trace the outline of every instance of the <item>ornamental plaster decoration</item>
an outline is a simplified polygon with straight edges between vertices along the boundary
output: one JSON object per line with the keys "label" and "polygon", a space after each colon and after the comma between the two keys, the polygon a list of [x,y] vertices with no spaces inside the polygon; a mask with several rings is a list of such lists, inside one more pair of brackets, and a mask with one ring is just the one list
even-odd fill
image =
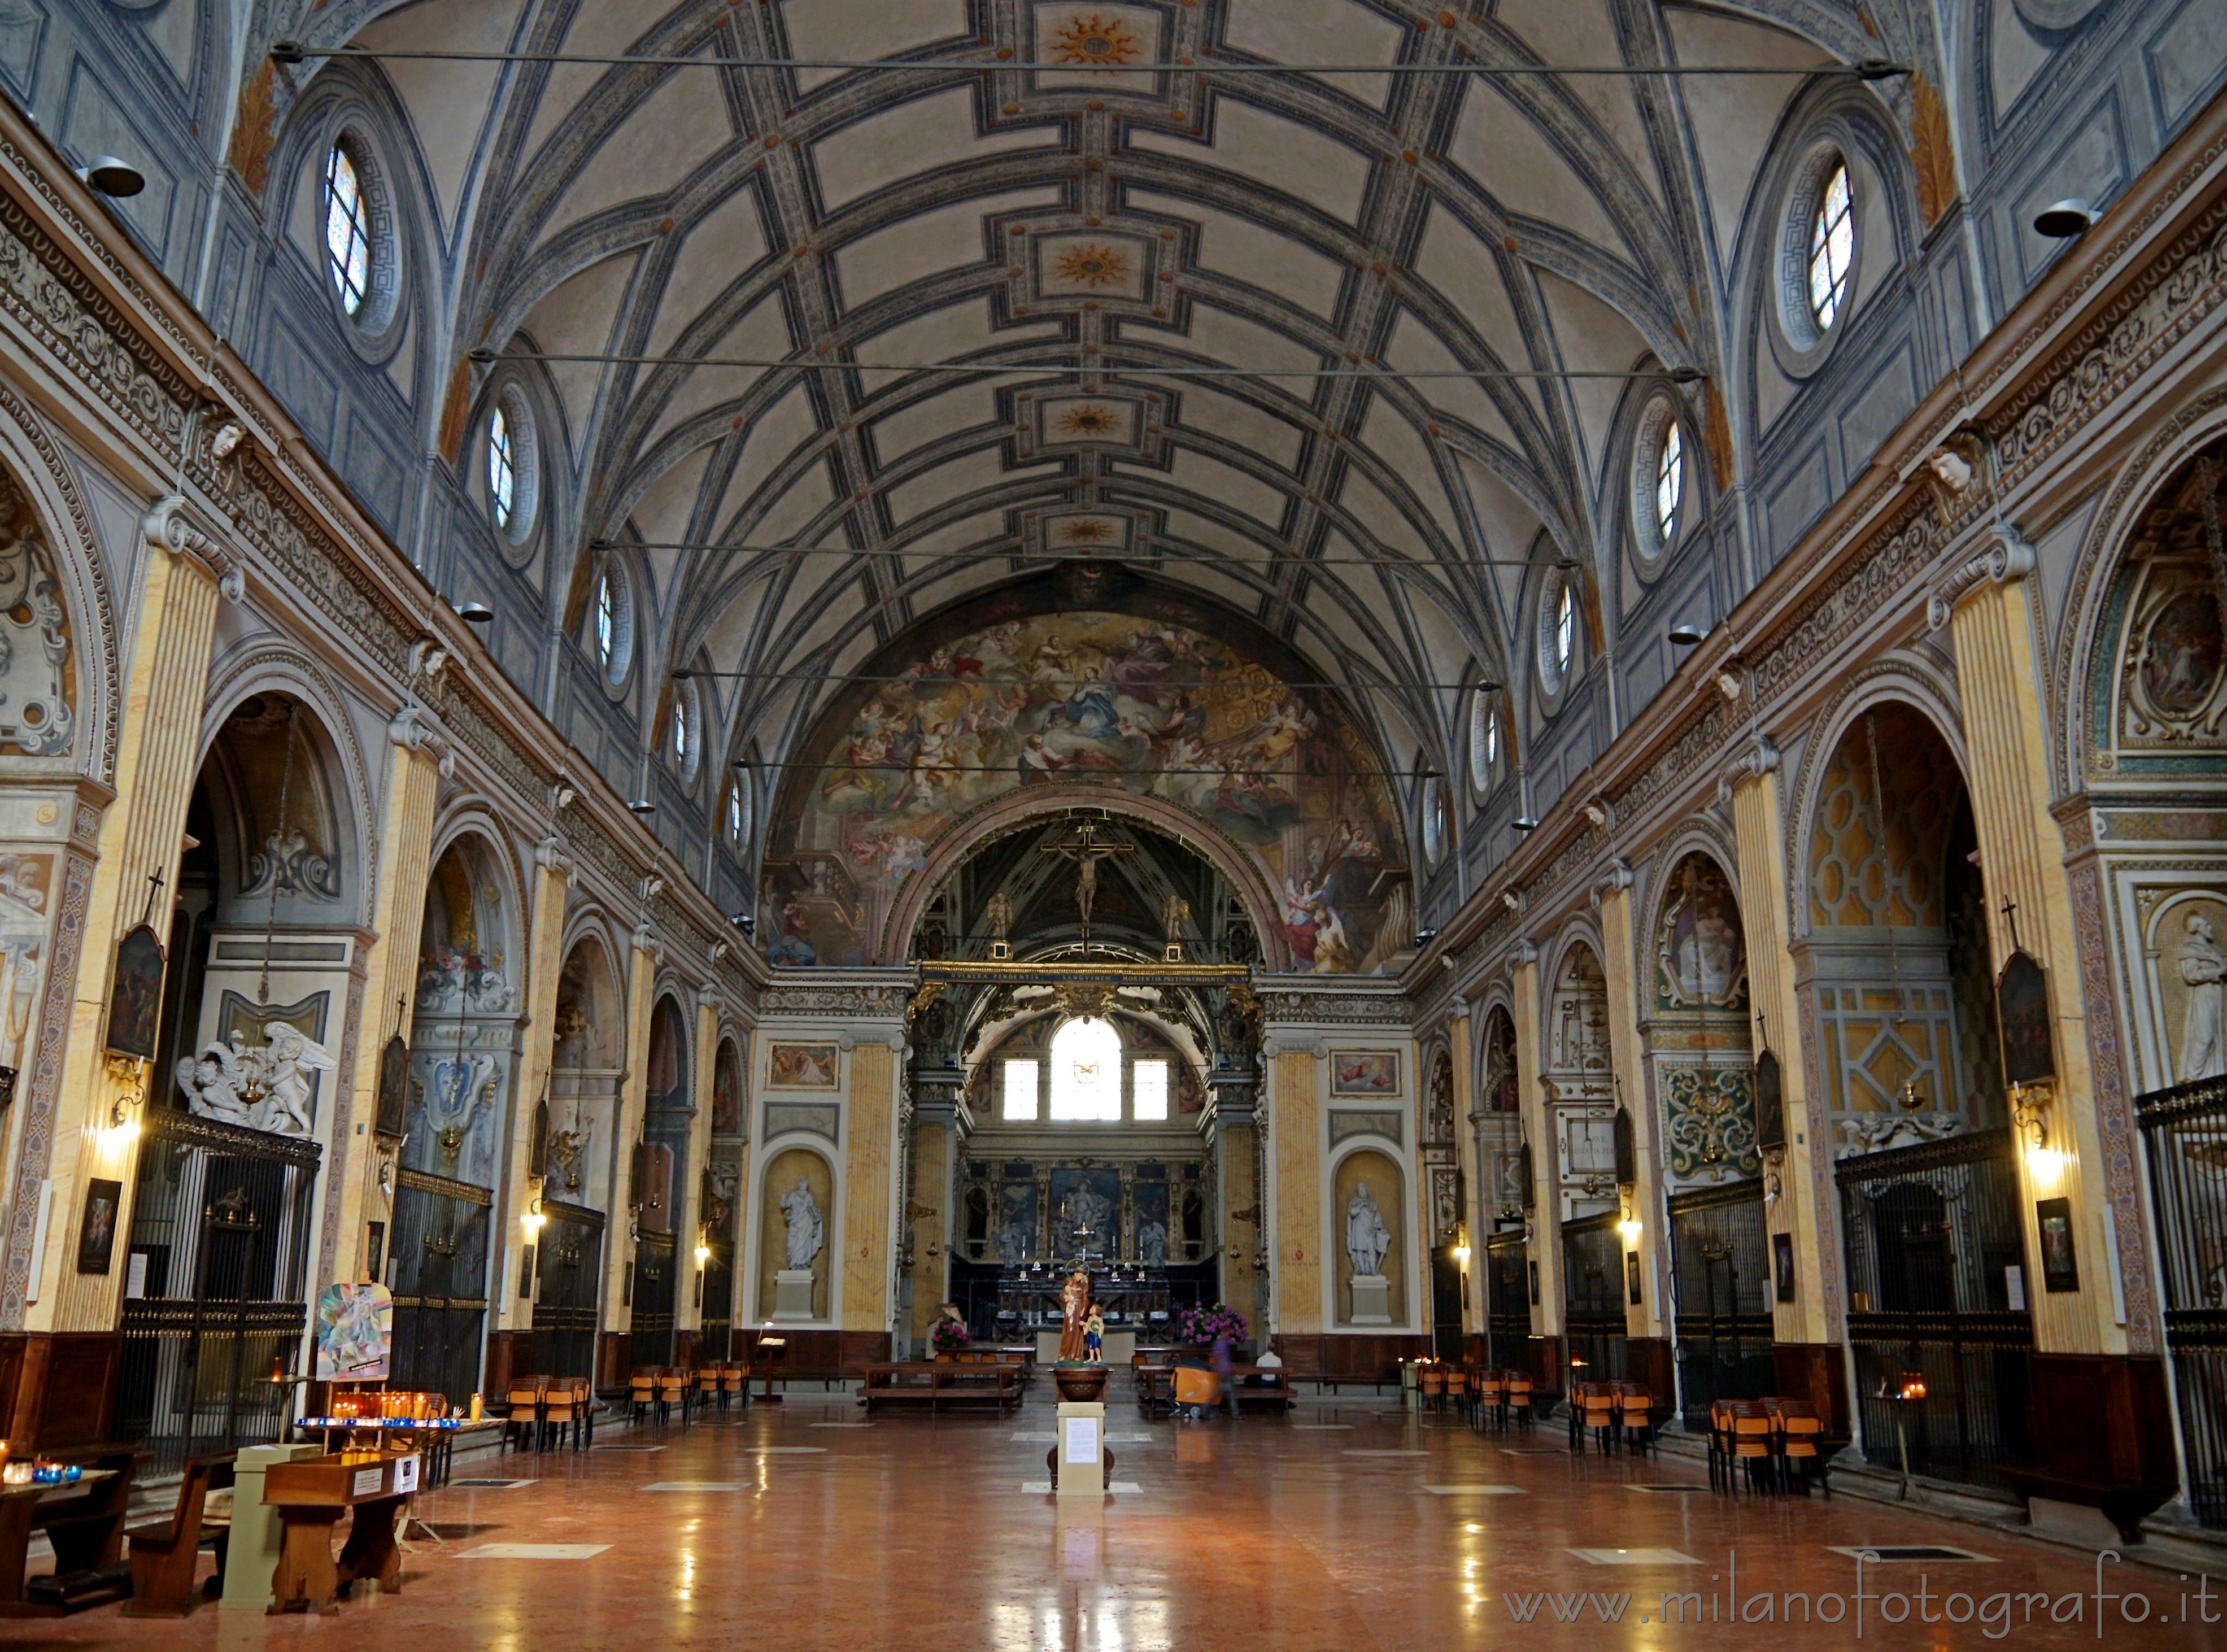
{"label": "ornamental plaster decoration", "polygon": [[31,757],[65,752],[71,744],[76,721],[71,690],[73,645],[56,570],[39,537],[35,515],[11,482],[0,478],[0,518],[9,524],[0,534],[0,743]]}
{"label": "ornamental plaster decoration", "polygon": [[1983,583],[2003,584],[2031,574],[2037,564],[2036,549],[2007,523],[1998,522],[1988,531],[1980,549],[1957,564],[1933,586],[1927,606],[1929,628],[1937,632],[1949,624],[1957,603]]}
{"label": "ornamental plaster decoration", "polygon": [[309,1137],[313,1132],[313,1102],[316,1073],[337,1071],[337,1062],[325,1049],[284,1020],[269,1022],[264,1045],[251,1046],[236,1032],[227,1044],[210,1041],[196,1058],[180,1058],[174,1076],[193,1113],[222,1122],[282,1135]]}
{"label": "ornamental plaster decoration", "polygon": [[1961,1114],[1944,1113],[1889,1113],[1841,1114],[1834,1122],[1835,1138],[1831,1156],[1836,1160],[1873,1152],[1917,1145],[1962,1132],[1966,1121]]}

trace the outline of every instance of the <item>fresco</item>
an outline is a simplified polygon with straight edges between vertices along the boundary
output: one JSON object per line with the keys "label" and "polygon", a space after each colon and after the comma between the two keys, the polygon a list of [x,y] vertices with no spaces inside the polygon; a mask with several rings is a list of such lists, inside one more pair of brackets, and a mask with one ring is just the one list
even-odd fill
{"label": "fresco", "polygon": [[820,762],[788,798],[765,872],[767,956],[791,966],[862,963],[906,879],[922,868],[934,845],[971,811],[1021,788],[1090,781],[1172,803],[1205,820],[1252,854],[1282,909],[1271,915],[1300,973],[1375,972],[1410,941],[1406,858],[1375,755],[1341,713],[1282,685],[1279,673],[1173,617],[1085,610],[1010,618],[955,636],[845,702],[846,720],[815,754]]}

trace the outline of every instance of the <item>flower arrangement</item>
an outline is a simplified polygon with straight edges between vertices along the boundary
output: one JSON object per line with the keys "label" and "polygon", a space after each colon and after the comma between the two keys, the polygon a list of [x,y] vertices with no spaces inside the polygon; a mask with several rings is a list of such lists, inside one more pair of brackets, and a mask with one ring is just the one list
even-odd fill
{"label": "flower arrangement", "polygon": [[1248,1322],[1241,1314],[1220,1303],[1209,1307],[1193,1305],[1177,1311],[1174,1323],[1179,1342],[1206,1347],[1225,1335],[1233,1342],[1243,1342],[1248,1334]]}
{"label": "flower arrangement", "polygon": [[948,1318],[939,1321],[935,1328],[931,1338],[932,1349],[938,1354],[952,1354],[969,1349],[973,1344],[971,1334],[966,1324]]}

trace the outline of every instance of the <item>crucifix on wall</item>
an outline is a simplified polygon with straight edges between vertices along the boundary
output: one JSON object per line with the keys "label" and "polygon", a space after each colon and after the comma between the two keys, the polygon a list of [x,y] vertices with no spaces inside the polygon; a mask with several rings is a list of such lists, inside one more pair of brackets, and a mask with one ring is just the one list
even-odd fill
{"label": "crucifix on wall", "polygon": [[1114,840],[1101,843],[1097,839],[1094,822],[1085,820],[1073,842],[1039,845],[1039,852],[1060,855],[1075,862],[1078,868],[1075,897],[1081,921],[1081,935],[1086,955],[1089,946],[1091,917],[1096,886],[1098,862],[1118,853],[1134,852],[1137,846],[1133,842]]}

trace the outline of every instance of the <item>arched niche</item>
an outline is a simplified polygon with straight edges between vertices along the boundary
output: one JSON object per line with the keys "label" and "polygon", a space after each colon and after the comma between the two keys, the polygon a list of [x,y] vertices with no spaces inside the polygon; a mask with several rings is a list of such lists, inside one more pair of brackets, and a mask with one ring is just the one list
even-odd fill
{"label": "arched niche", "polygon": [[626,1037],[623,1005],[610,947],[600,934],[591,929],[573,939],[559,968],[549,1094],[551,1124],[546,1197],[605,1212],[609,1211],[615,1125]]}
{"label": "arched niche", "polygon": [[1589,936],[1567,940],[1550,978],[1544,1086],[1560,1220],[1567,1221],[1615,1209],[1618,1203],[1614,1149],[1615,1080],[1612,1073],[1605,976],[1594,941]]}
{"label": "arched niche", "polygon": [[645,1090],[643,1140],[649,1151],[644,1155],[643,1183],[635,1190],[641,1209],[638,1222],[644,1231],[671,1232],[678,1218],[689,1170],[689,1139],[695,1113],[691,1081],[691,1044],[687,1016],[676,998],[668,994],[658,997],[651,1013]]}
{"label": "arched niche", "polygon": [[737,1043],[732,1037],[722,1037],[718,1043],[713,1066],[711,1135],[715,1140],[740,1138],[743,1134],[747,1096],[745,1070]]}
{"label": "arched niche", "polygon": [[755,1317],[761,1323],[769,1320],[805,1322],[806,1315],[781,1312],[776,1274],[788,1269],[788,1215],[782,1202],[802,1184],[817,1210],[821,1228],[819,1251],[802,1263],[812,1272],[809,1322],[822,1323],[833,1318],[833,1274],[838,1249],[835,1170],[830,1159],[814,1148],[792,1145],[775,1152],[769,1160],[760,1179]]}
{"label": "arched niche", "polygon": [[[317,708],[287,687],[248,686],[214,730],[188,805],[184,846],[170,911],[162,1031],[151,1098],[226,1121],[326,1140],[331,1108],[331,1068],[342,1039],[345,1007],[361,948],[360,899],[365,872],[355,849],[361,839],[338,745]],[[264,1103],[240,1104],[253,1063],[280,1023],[292,1029],[317,1052],[308,1057],[306,1121]]]}
{"label": "arched niche", "polygon": [[65,577],[30,497],[4,467],[0,467],[0,757],[67,760],[78,747],[80,670],[71,605],[66,597]]}
{"label": "arched niche", "polygon": [[[1410,1320],[1409,1209],[1405,1172],[1398,1161],[1382,1149],[1363,1146],[1347,1152],[1335,1162],[1331,1173],[1330,1231],[1325,1241],[1334,1259],[1332,1321],[1341,1330],[1385,1331],[1407,1329]],[[1383,1228],[1383,1249],[1377,1275],[1385,1280],[1383,1317],[1378,1317],[1366,1294],[1356,1307],[1352,1229],[1367,1224],[1361,1197],[1364,1187]]]}
{"label": "arched niche", "polygon": [[1522,1171],[1521,1080],[1518,1073],[1515,1022],[1506,1004],[1494,1004],[1484,1012],[1480,1024],[1480,1072],[1474,1124],[1481,1184],[1477,1195],[1482,1231],[1488,1234],[1504,1225],[1522,1226],[1524,1192]]}
{"label": "arched niche", "polygon": [[1797,913],[1819,1035],[1823,1098],[1837,1156],[1911,1143],[2003,1121],[1986,893],[1968,789],[1954,752],[1930,718],[1909,701],[1885,698],[1856,710],[1835,733],[1815,781],[1807,833],[1807,909]]}
{"label": "arched niche", "polygon": [[1675,858],[1663,881],[1647,962],[1649,994],[1644,1036],[1656,1096],[1662,1111],[1666,1180],[1671,1190],[1758,1177],[1761,1165],[1756,1135],[1747,952],[1737,893],[1723,864],[1706,850],[1694,847]]}
{"label": "arched niche", "polygon": [[405,1167],[488,1190],[497,1185],[506,1145],[519,1040],[520,1008],[513,961],[517,954],[515,898],[508,865],[493,841],[479,830],[458,832],[434,858],[420,926],[411,1042],[413,1084],[402,1162]]}

